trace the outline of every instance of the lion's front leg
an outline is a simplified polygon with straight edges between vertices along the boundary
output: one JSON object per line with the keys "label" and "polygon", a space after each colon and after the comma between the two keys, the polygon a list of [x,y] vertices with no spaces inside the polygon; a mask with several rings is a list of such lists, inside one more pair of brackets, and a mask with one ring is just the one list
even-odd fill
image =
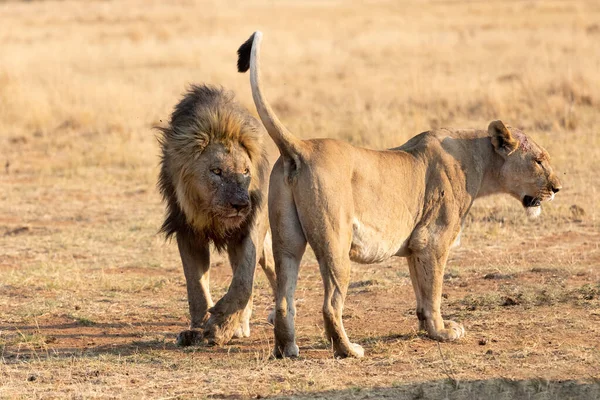
{"label": "lion's front leg", "polygon": [[[272,242],[271,233],[267,232],[264,240],[263,247],[262,255],[259,262],[268,280],[272,290],[273,298],[277,297],[276,296],[277,290],[277,279],[275,271],[275,265],[272,248]],[[267,320],[270,324],[274,325],[275,321],[275,308],[273,308],[269,314]]]}
{"label": "lion's front leg", "polygon": [[[233,243],[228,246],[228,252],[233,271],[232,281],[226,294],[209,311],[211,315],[205,325],[204,336],[211,344],[222,345],[230,341],[236,333],[241,336],[249,336],[249,320],[251,309],[252,292],[255,268],[257,263],[257,241],[254,234],[237,243]],[[239,330],[241,325],[241,333]]]}
{"label": "lion's front leg", "polygon": [[465,332],[464,327],[456,322],[442,319],[441,312],[441,305],[443,276],[448,253],[448,249],[438,249],[426,248],[418,252],[413,253],[408,259],[411,278],[417,301],[417,314],[419,321],[419,328],[426,331],[430,338],[441,341],[454,341],[464,336]]}
{"label": "lion's front leg", "polygon": [[209,290],[209,279],[210,257],[209,246],[207,242],[198,239],[191,234],[183,233],[177,233],[177,241],[185,275],[188,298],[189,310],[191,319],[190,324],[190,329],[180,333],[177,338],[177,343],[182,346],[192,345],[201,339],[201,333],[196,329],[202,329],[208,318],[208,309],[214,305]]}

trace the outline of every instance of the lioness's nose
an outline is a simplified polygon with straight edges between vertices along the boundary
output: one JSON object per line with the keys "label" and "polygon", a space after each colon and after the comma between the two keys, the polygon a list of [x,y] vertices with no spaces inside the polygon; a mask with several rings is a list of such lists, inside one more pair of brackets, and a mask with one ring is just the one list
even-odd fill
{"label": "lioness's nose", "polygon": [[562,186],[560,180],[555,176],[550,179],[550,183],[551,189],[555,195],[557,193],[562,189]]}

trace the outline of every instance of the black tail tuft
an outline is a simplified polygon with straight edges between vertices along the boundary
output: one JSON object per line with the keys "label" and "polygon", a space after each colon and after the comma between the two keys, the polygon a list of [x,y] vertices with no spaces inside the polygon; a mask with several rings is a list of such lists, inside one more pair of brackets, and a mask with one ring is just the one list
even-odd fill
{"label": "black tail tuft", "polygon": [[255,34],[253,33],[247,41],[242,44],[239,48],[237,52],[238,56],[238,63],[237,61],[238,72],[242,73],[247,72],[250,66],[250,62],[251,52]]}

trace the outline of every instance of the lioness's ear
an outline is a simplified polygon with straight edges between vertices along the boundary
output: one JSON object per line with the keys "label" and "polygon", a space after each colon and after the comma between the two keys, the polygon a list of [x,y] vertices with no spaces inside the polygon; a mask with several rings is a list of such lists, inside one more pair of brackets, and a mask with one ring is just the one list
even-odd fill
{"label": "lioness's ear", "polygon": [[519,141],[513,137],[509,129],[505,126],[503,122],[499,120],[497,120],[490,123],[488,129],[488,133],[491,138],[491,142],[495,149],[498,153],[505,156],[509,155],[517,149],[519,145]]}

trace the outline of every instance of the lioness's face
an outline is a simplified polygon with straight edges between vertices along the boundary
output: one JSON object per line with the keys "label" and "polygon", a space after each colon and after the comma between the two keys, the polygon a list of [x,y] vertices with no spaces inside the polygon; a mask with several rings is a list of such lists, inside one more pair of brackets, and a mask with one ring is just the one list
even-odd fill
{"label": "lioness's face", "polygon": [[249,194],[249,187],[251,182],[252,164],[247,152],[237,143],[227,147],[219,143],[208,144],[204,150],[195,169],[195,185],[205,203],[203,207],[215,218],[219,218],[224,223],[233,227],[240,224],[248,215],[252,209],[251,198]]}
{"label": "lioness's face", "polygon": [[[561,188],[561,184],[550,163],[550,158],[547,152],[521,131],[515,128],[507,127],[503,125],[494,130],[490,124],[490,134],[494,140],[494,134],[496,141],[494,145],[505,160],[500,172],[502,182],[509,193],[521,201],[529,216],[534,217],[540,215],[542,202],[553,200],[555,195]],[[503,146],[498,147],[501,143]]]}

